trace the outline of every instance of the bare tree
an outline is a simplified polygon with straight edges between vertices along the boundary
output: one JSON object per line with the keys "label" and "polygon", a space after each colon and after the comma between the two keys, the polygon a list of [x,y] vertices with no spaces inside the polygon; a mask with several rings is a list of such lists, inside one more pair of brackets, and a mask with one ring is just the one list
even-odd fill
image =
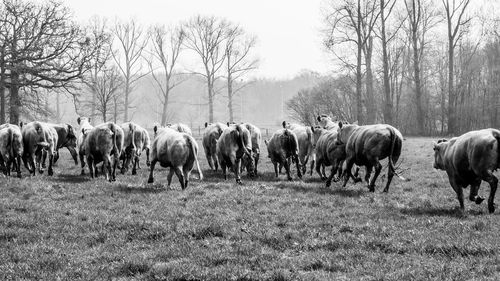
{"label": "bare tree", "polygon": [[[234,116],[233,99],[238,92],[248,84],[243,82],[242,81],[242,77],[257,67],[258,60],[250,57],[251,51],[255,46],[257,41],[255,36],[247,35],[243,29],[238,25],[234,25],[229,28],[227,37],[225,50],[226,62],[227,96],[228,99],[229,121],[234,123]],[[237,84],[237,88],[234,88],[235,84],[234,82],[240,80],[241,82]]]}
{"label": "bare tree", "polygon": [[143,29],[133,19],[127,22],[116,22],[112,31],[119,44],[119,52],[112,52],[113,57],[118,67],[124,78],[124,122],[129,121],[129,110],[133,101],[131,98],[131,94],[137,81],[149,73],[145,72],[142,72],[142,66],[141,61],[142,57],[142,53],[146,46],[147,42],[143,35]]}
{"label": "bare tree", "polygon": [[24,94],[35,93],[37,88],[56,89],[61,88],[69,90],[86,70],[85,65],[89,58],[93,56],[93,51],[88,44],[87,40],[81,30],[71,19],[71,12],[59,2],[51,1],[44,2],[40,4],[36,3],[17,0],[3,0],[3,7],[5,14],[0,20],[0,29],[2,40],[6,45],[4,56],[5,60],[5,70],[9,78],[6,84],[10,91],[10,123],[18,123],[21,111],[28,108],[22,104],[30,99],[20,95],[20,89],[25,89]]}
{"label": "bare tree", "polygon": [[96,99],[96,111],[99,112],[102,118],[103,122],[107,122],[110,115],[113,116],[113,121],[116,122],[118,112],[118,108],[119,103],[118,98],[119,94],[118,91],[124,84],[124,80],[116,66],[108,67],[104,66],[98,75],[94,85],[95,85]]}
{"label": "bare tree", "polygon": [[454,84],[454,52],[458,42],[467,31],[463,28],[470,22],[471,18],[469,17],[465,17],[465,12],[471,0],[451,0],[451,6],[450,4],[450,0],[442,0],[443,5],[445,10],[445,14],[447,26],[448,44],[448,133],[453,134],[457,132],[456,99]]}
{"label": "bare tree", "polygon": [[[180,73],[175,70],[185,35],[184,29],[180,28],[168,29],[163,26],[155,26],[150,29],[149,36],[152,43],[152,47],[150,52],[151,58],[147,60],[152,76],[160,91],[159,98],[162,104],[161,125],[165,126],[167,121],[168,113],[168,106],[172,89],[184,81],[180,77]],[[160,71],[158,74],[155,70],[155,62],[160,64]]]}
{"label": "bare tree", "polygon": [[227,30],[229,23],[224,19],[218,18],[213,16],[209,17],[197,15],[184,24],[184,29],[186,32],[186,39],[184,42],[187,48],[192,50],[200,57],[204,70],[203,72],[196,71],[192,72],[205,78],[207,82],[207,92],[209,111],[209,122],[214,122],[214,100],[217,93],[214,87],[216,82],[220,77],[218,73],[224,63],[226,56],[224,42],[227,36]]}

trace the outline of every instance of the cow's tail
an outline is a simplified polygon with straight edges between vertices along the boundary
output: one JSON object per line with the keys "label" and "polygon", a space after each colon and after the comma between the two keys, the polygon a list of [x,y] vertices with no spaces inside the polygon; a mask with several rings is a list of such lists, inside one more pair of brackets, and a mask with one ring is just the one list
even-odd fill
{"label": "cow's tail", "polygon": [[132,157],[134,157],[139,154],[139,151],[137,151],[137,147],[135,143],[135,129],[136,129],[135,125],[131,122],[129,124],[129,134],[131,139],[131,143],[132,147],[133,155]]}
{"label": "cow's tail", "polygon": [[241,125],[236,125],[236,129],[238,133],[237,136],[239,144],[243,150],[245,154],[250,155],[250,153],[247,148],[243,140],[243,133]]}
{"label": "cow's tail", "polygon": [[497,130],[493,130],[492,133],[495,138],[497,141],[497,168],[500,168],[500,132]]}
{"label": "cow's tail", "polygon": [[197,155],[198,152],[195,144],[195,140],[190,136],[187,134],[185,134],[185,138],[188,143],[190,149],[192,154],[193,154],[194,160],[196,164],[198,175],[199,173],[199,180],[203,180],[203,176],[202,171],[200,167]]}
{"label": "cow's tail", "polygon": [[116,125],[113,123],[111,123],[109,127],[110,130],[112,134],[112,141],[113,149],[115,156],[119,157],[120,155],[120,151],[118,150],[117,143],[117,138]]}
{"label": "cow's tail", "polygon": [[396,172],[395,167],[393,160],[393,156],[396,143],[398,137],[393,127],[392,126],[388,126],[388,129],[390,133],[390,137],[391,143],[390,153],[388,159],[388,167],[390,170],[391,171],[402,180],[405,181],[407,181],[407,179],[403,177]]}
{"label": "cow's tail", "polygon": [[8,132],[8,137],[6,146],[11,148],[9,149],[10,157],[15,157],[13,145],[14,141],[14,136],[13,129],[11,128],[7,128]]}

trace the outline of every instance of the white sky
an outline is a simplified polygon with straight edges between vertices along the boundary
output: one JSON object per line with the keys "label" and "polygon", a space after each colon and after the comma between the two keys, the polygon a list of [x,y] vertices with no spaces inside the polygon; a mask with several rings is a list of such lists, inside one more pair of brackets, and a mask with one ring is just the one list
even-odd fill
{"label": "white sky", "polygon": [[138,22],[146,25],[153,24],[176,24],[198,14],[221,16],[241,25],[249,32],[256,35],[258,39],[258,44],[255,52],[260,59],[260,68],[251,76],[282,78],[294,77],[301,69],[308,69],[324,73],[330,70],[328,55],[322,52],[320,31],[321,23],[320,0],[199,0],[121,0],[64,0],[65,4],[73,10],[78,20],[85,21],[94,15],[104,16],[111,19],[117,17],[122,19],[135,18]]}

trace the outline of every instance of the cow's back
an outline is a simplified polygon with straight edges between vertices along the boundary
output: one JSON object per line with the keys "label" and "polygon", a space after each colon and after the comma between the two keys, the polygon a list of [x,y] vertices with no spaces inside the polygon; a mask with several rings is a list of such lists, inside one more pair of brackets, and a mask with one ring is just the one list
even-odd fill
{"label": "cow's back", "polygon": [[296,135],[299,147],[299,153],[302,155],[306,155],[312,152],[312,131],[310,127],[296,125],[291,131]]}
{"label": "cow's back", "polygon": [[402,147],[402,136],[400,132],[392,126],[384,124],[376,124],[374,125],[366,125],[357,127],[352,133],[347,142],[346,147],[347,151],[356,155],[356,158],[359,163],[366,161],[366,157],[376,157],[381,160],[391,155],[392,137],[394,138],[394,147],[392,153],[393,158],[397,158],[400,156]]}
{"label": "cow's back", "polygon": [[157,159],[162,167],[173,167],[182,166],[187,160],[189,156],[189,149],[184,137],[183,134],[175,130],[168,128],[164,128],[158,132],[158,134],[153,141],[152,146],[152,153],[153,159]]}
{"label": "cow's back", "polygon": [[221,123],[216,123],[209,125],[205,130],[203,137],[203,145],[206,151],[209,151],[211,155],[212,154],[216,153],[216,144],[223,132],[227,127],[227,126]]}

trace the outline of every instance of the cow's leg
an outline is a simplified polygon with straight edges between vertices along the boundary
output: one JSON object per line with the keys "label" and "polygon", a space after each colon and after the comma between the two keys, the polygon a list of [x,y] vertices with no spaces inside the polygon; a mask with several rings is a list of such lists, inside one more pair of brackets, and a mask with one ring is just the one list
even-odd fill
{"label": "cow's leg", "polygon": [[[282,169],[284,165],[284,162],[279,162],[279,174],[282,174]],[[285,161],[287,161],[286,158]]]}
{"label": "cow's leg", "polygon": [[17,171],[17,177],[20,178],[21,178],[22,174],[21,176],[21,156],[18,155],[15,163],[16,173]]}
{"label": "cow's leg", "polygon": [[224,180],[227,180],[227,174],[226,165],[224,161],[222,160],[220,164],[221,166],[222,171],[224,176]]}
{"label": "cow's leg", "polygon": [[149,167],[151,163],[150,160],[150,149],[148,148],[146,148],[146,165]]}
{"label": "cow's leg", "polygon": [[191,170],[186,167],[183,167],[183,172],[185,184],[185,188],[189,187],[188,186]]}
{"label": "cow's leg", "polygon": [[[388,192],[389,188],[390,185],[395,174],[395,172],[391,165],[389,165],[388,168],[388,177],[386,185],[383,191],[384,192]],[[472,192],[472,188],[471,186],[471,190]],[[390,155],[389,157],[391,157]]]}
{"label": "cow's leg", "polygon": [[46,150],[42,150],[41,153],[41,165],[44,170],[47,166],[46,167],[47,152]]}
{"label": "cow's leg", "polygon": [[236,182],[239,184],[243,183],[241,181],[240,169],[241,163],[241,158],[236,158],[234,162],[234,167],[236,179]]}
{"label": "cow's leg", "polygon": [[[366,168],[366,173],[364,179],[367,184],[371,183],[370,182],[370,177],[372,172],[373,166],[371,165],[367,165]],[[357,178],[358,176],[359,167],[355,167],[357,168],[357,170],[354,175],[354,178]]]}
{"label": "cow's leg", "polygon": [[179,180],[182,190],[184,190],[186,188],[184,176],[181,168],[179,167],[175,167],[175,173],[177,176]]}
{"label": "cow's leg", "polygon": [[54,157],[54,153],[50,152],[48,152],[49,156],[48,154],[48,175],[51,176],[53,175],[53,167]]}
{"label": "cow's leg", "polygon": [[326,180],[326,176],[325,178],[324,175],[323,175],[321,170],[322,168],[322,163],[321,161],[317,161],[316,164],[316,170],[321,179],[322,180]]}
{"label": "cow's leg", "polygon": [[84,169],[85,165],[84,156],[86,154],[80,153],[79,152],[79,156],[81,165],[81,175],[85,175],[85,173]]}
{"label": "cow's leg", "polygon": [[[362,180],[359,176],[359,173],[360,167],[356,165],[354,167],[355,171],[353,175],[352,174],[352,178],[354,182],[355,183],[362,182]],[[367,183],[369,183],[369,179],[371,175],[371,171],[370,169],[369,173],[367,169],[366,172],[365,179],[368,178]]]}
{"label": "cow's leg", "polygon": [[331,172],[326,182],[326,186],[327,188],[331,186],[331,183],[333,179],[334,175],[336,175],[338,166],[335,162],[332,165],[332,167]]}
{"label": "cow's leg", "polygon": [[490,194],[488,200],[488,207],[489,213],[493,213],[495,210],[494,198],[495,196],[498,185],[498,178],[493,175],[492,171],[488,170],[486,170],[484,175],[482,175],[481,179],[489,183],[490,187]]}
{"label": "cow's leg", "polygon": [[28,163],[31,168],[32,169],[28,168],[30,170],[30,174],[33,176],[35,176],[36,171],[35,158],[37,156],[33,155],[30,155],[29,160],[28,158],[29,162],[30,163]]}
{"label": "cow's leg", "polygon": [[378,177],[381,171],[382,167],[382,166],[378,160],[379,159],[375,159],[375,163],[374,168],[375,168],[375,172],[371,180],[368,185],[369,190],[370,192],[374,192],[375,190],[375,184]]}
{"label": "cow's leg", "polygon": [[154,174],[154,168],[157,162],[157,159],[154,158],[151,163],[150,168],[150,174],[148,179],[148,183],[153,183],[154,181],[153,172]]}
{"label": "cow's leg", "polygon": [[285,170],[286,172],[287,178],[289,181],[293,181],[292,180],[290,169],[290,165],[289,161],[286,161],[285,159],[284,164]]}
{"label": "cow's leg", "polygon": [[297,175],[300,180],[302,178],[302,174],[300,168],[300,164],[298,158],[295,159],[296,163]]}
{"label": "cow's leg", "polygon": [[306,174],[307,170],[307,165],[309,156],[307,154],[304,158],[303,156],[300,162],[300,165],[302,170],[302,174]]}
{"label": "cow's leg", "polygon": [[43,150],[39,150],[35,155],[36,159],[35,160],[36,169],[38,169],[39,173],[42,174],[43,174],[44,170],[43,171],[43,166],[41,165],[41,161],[43,154]]}
{"label": "cow's leg", "polygon": [[111,182],[116,181],[116,173],[115,175],[117,165],[119,160],[118,157],[113,157],[113,168],[111,165],[111,156],[109,155],[105,157],[107,159],[105,165],[107,170],[107,175],[109,175],[109,181]]}
{"label": "cow's leg", "polygon": [[[112,177],[112,181],[116,181],[116,171],[119,161],[119,157],[116,152],[113,155],[113,162],[112,173],[111,173]],[[109,163],[108,166],[111,172],[111,164],[111,163]]]}
{"label": "cow's leg", "polygon": [[481,183],[481,179],[478,179],[478,180],[472,183],[471,186],[469,196],[470,201],[474,201],[477,204],[481,204],[483,200],[485,199],[479,196],[478,195],[479,188]]}
{"label": "cow's leg", "polygon": [[89,173],[92,179],[93,178],[95,177],[94,172],[95,166],[93,162],[92,156],[88,155],[87,158],[87,164],[89,169]]}
{"label": "cow's leg", "polygon": [[173,167],[170,167],[169,170],[169,172],[167,176],[167,188],[170,188],[171,183],[172,179],[173,176],[175,172]]}
{"label": "cow's leg", "polygon": [[349,178],[353,177],[351,171],[352,167],[354,163],[354,158],[352,157],[347,157],[347,158],[345,161],[345,167],[343,173],[344,181],[342,187],[345,187],[349,179]]}
{"label": "cow's leg", "polygon": [[4,171],[4,175],[6,176],[10,176],[10,157],[6,159],[2,159],[1,154],[0,156],[0,168]]}
{"label": "cow's leg", "polygon": [[139,156],[137,155],[135,155],[133,165],[132,171],[132,175],[136,175],[137,173],[137,168],[139,161]]}
{"label": "cow's leg", "polygon": [[275,173],[275,177],[278,178],[279,176],[278,167],[278,163],[274,161],[273,160],[273,164]]}
{"label": "cow's leg", "polygon": [[255,172],[255,176],[258,176],[258,171],[257,169],[260,156],[259,154],[256,154],[255,161],[255,170],[254,170]]}
{"label": "cow's leg", "polygon": [[210,153],[209,154],[205,148],[205,155],[209,166],[211,170],[214,170],[214,166],[212,156]]}
{"label": "cow's leg", "polygon": [[213,156],[212,154],[214,165],[215,171],[218,171],[219,164],[217,155],[215,153]]}
{"label": "cow's leg", "polygon": [[461,211],[464,212],[464,200],[463,191],[463,187],[456,182],[453,176],[449,176],[449,180],[450,184],[454,190],[457,196],[458,201],[459,201]]}

